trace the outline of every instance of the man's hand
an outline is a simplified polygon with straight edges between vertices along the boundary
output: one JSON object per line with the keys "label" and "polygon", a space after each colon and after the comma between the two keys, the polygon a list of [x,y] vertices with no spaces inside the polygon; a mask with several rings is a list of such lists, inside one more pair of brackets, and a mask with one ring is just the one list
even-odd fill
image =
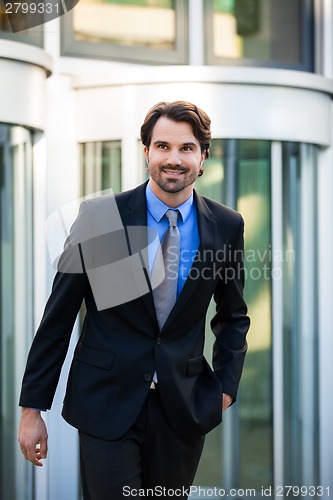
{"label": "man's hand", "polygon": [[44,421],[40,414],[40,411],[28,408],[22,408],[22,414],[19,429],[18,439],[23,456],[24,455],[25,459],[37,466],[44,466],[40,459],[45,459],[47,455],[47,440],[48,438],[46,426]]}
{"label": "man's hand", "polygon": [[222,407],[222,411],[225,411],[232,403],[233,399],[229,394],[223,393],[223,400]]}

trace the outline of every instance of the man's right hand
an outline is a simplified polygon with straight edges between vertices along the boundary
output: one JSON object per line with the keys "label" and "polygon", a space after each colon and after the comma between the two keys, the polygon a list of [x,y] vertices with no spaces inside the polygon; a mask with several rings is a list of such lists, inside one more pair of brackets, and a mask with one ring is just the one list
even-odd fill
{"label": "man's right hand", "polygon": [[47,456],[47,442],[48,438],[46,426],[44,421],[40,414],[40,411],[29,408],[22,408],[22,414],[19,428],[18,439],[23,456],[24,455],[25,459],[37,466],[43,466],[41,459],[45,459]]}

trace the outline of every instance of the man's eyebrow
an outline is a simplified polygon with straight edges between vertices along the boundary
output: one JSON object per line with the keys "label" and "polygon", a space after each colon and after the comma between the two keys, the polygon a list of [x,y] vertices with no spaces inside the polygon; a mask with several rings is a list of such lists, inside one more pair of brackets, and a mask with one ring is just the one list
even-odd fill
{"label": "man's eyebrow", "polygon": [[[181,144],[182,147],[187,146],[197,147],[197,144],[193,142],[189,141]],[[160,144],[164,145],[168,145],[169,143],[166,141],[161,140],[157,140],[152,144],[156,145],[160,145]]]}

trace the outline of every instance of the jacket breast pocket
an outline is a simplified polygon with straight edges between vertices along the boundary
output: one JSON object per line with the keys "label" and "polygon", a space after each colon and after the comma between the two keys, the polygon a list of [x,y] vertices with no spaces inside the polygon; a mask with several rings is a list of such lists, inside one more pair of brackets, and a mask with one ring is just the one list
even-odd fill
{"label": "jacket breast pocket", "polygon": [[113,354],[106,351],[100,350],[96,348],[87,346],[80,344],[77,348],[75,352],[74,358],[79,361],[89,365],[107,370],[111,369],[114,357]]}
{"label": "jacket breast pocket", "polygon": [[194,358],[188,359],[187,364],[187,376],[191,376],[200,374],[203,370],[204,366],[204,357],[205,356],[201,355]]}

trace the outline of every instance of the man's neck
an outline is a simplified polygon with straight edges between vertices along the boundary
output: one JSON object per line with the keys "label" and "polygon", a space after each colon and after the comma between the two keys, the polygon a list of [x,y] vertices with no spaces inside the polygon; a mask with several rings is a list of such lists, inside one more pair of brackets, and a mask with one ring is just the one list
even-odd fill
{"label": "man's neck", "polygon": [[150,178],[150,186],[153,193],[170,208],[174,208],[179,206],[183,204],[191,195],[193,191],[193,184],[187,187],[181,191],[173,193],[174,192],[167,192],[160,188],[154,180]]}

